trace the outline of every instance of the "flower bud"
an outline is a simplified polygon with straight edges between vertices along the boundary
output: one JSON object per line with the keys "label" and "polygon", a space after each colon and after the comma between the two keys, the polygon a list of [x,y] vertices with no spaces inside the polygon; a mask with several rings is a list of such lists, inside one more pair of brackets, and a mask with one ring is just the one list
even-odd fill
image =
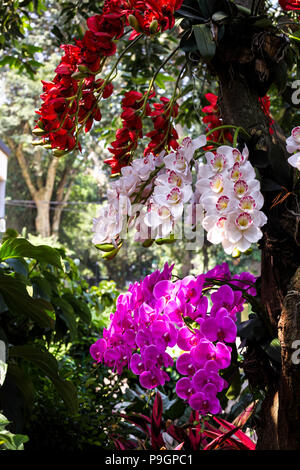
{"label": "flower bud", "polygon": [[41,136],[47,134],[47,132],[39,127],[37,127],[33,129],[32,132],[35,136]]}
{"label": "flower bud", "polygon": [[128,17],[128,21],[130,26],[138,32],[142,32],[141,28],[140,27],[139,23],[136,17],[135,16],[130,14]]}
{"label": "flower bud", "polygon": [[151,247],[154,242],[154,240],[152,239],[147,239],[149,240],[145,240],[142,244],[143,247],[146,248]]}
{"label": "flower bud", "polygon": [[53,156],[56,157],[61,157],[67,154],[68,152],[68,151],[61,149],[54,149],[53,152]]}
{"label": "flower bud", "polygon": [[155,239],[156,244],[160,245],[167,244],[172,244],[177,241],[176,240],[173,234],[171,234],[169,238],[160,238],[156,240]]}
{"label": "flower bud", "polygon": [[158,22],[156,19],[152,21],[149,28],[150,34],[156,34],[158,31]]}
{"label": "flower bud", "polygon": [[115,249],[102,255],[102,258],[105,259],[110,260],[114,258],[115,258],[115,257],[119,251],[120,248],[115,248]]}
{"label": "flower bud", "polygon": [[115,245],[107,243],[103,244],[98,244],[94,246],[101,251],[109,253],[113,251],[116,248]]}
{"label": "flower bud", "polygon": [[32,145],[35,146],[43,145],[44,143],[44,141],[42,140],[38,140],[36,141],[32,141]]}
{"label": "flower bud", "polygon": [[74,72],[71,76],[73,79],[78,80],[85,78],[87,74],[83,73],[79,71],[78,72]]}
{"label": "flower bud", "polygon": [[88,67],[84,65],[78,65],[78,70],[82,73],[86,74],[90,74],[91,73]]}

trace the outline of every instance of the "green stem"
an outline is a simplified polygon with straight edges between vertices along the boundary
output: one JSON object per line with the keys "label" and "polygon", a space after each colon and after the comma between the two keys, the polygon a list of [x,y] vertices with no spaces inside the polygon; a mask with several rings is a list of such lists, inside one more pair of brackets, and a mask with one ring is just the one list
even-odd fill
{"label": "green stem", "polygon": [[230,129],[239,129],[239,133],[240,132],[244,133],[245,136],[250,139],[251,137],[249,133],[243,128],[238,126],[230,125],[223,125],[212,129],[206,133],[206,137],[207,136],[214,132],[219,130]]}
{"label": "green stem", "polygon": [[176,53],[179,50],[180,46],[177,46],[166,58],[160,65],[156,71],[155,72],[150,82],[147,93],[146,94],[144,100],[144,104],[142,110],[142,116],[144,116],[145,111],[147,102],[150,94],[152,90],[155,80],[160,71],[164,66]]}

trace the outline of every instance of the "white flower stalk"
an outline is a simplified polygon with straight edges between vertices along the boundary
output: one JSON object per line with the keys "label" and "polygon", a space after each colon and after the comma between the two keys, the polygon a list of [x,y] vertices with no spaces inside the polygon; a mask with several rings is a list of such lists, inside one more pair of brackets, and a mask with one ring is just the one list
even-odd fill
{"label": "white flower stalk", "polygon": [[296,126],[298,127],[293,128],[291,134],[291,136],[286,139],[286,147],[288,152],[294,155],[288,158],[288,163],[295,168],[297,168],[300,172],[300,126]]}
{"label": "white flower stalk", "polygon": [[196,187],[200,194],[200,199],[205,211],[205,216],[203,222],[203,227],[207,232],[207,239],[214,244],[221,243],[226,253],[231,254],[236,249],[242,252],[248,251],[252,243],[256,243],[262,236],[261,228],[266,222],[266,216],[259,210],[263,207],[264,201],[260,189],[260,183],[255,177],[254,169],[248,160],[249,153],[246,145],[242,152],[229,146],[220,146],[216,153],[208,152],[204,155],[208,163],[199,165]]}
{"label": "white flower stalk", "polygon": [[[135,228],[135,241],[144,242],[174,235],[179,227],[178,223],[184,215],[184,228],[193,231],[198,229],[200,223],[207,232],[207,239],[214,244],[221,243],[226,253],[231,254],[235,249],[246,251],[262,237],[261,227],[265,224],[267,219],[261,210],[264,202],[260,189],[260,182],[256,179],[254,169],[248,160],[249,153],[246,145],[242,152],[229,146],[220,146],[216,152],[205,152],[207,164],[197,164],[194,158],[195,150],[206,145],[206,137],[202,135],[196,139],[185,138],[178,149],[168,154],[162,152],[158,157],[151,154],[144,158],[137,159],[122,169],[120,178],[112,183],[107,193],[108,205],[101,209],[99,217],[94,220],[94,236],[93,240],[94,244],[111,243],[115,244],[130,226]],[[293,142],[299,141],[298,145],[300,151],[300,137],[294,131]],[[195,184],[192,173],[196,168],[197,174]]]}

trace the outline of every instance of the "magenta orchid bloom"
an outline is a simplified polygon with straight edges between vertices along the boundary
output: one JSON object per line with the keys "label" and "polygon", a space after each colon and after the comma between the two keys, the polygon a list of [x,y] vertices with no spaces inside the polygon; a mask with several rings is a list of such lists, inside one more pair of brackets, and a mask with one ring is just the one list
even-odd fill
{"label": "magenta orchid bloom", "polygon": [[[246,294],[250,295],[256,293],[254,285],[255,278],[250,273],[243,273],[232,277],[227,264],[223,263],[204,275],[186,277],[182,280],[171,281],[172,266],[166,264],[163,270],[154,272],[141,281],[130,285],[128,291],[118,297],[115,314],[111,314],[109,327],[103,329],[103,337],[90,346],[90,354],[97,363],[103,363],[121,375],[124,368],[130,368],[139,379],[141,386],[150,390],[164,385],[170,378],[167,371],[175,365],[171,352],[172,348],[176,347],[181,351],[176,361],[177,372],[181,375],[176,384],[176,392],[179,397],[187,402],[192,409],[204,415],[208,413],[215,414],[221,410],[217,395],[227,387],[227,383],[220,375],[220,371],[228,368],[231,362],[231,349],[230,344],[235,342],[237,331],[235,320],[236,313],[242,310]],[[214,278],[225,283],[220,287],[214,285]],[[214,290],[211,296],[211,309],[208,298],[210,289]]]}

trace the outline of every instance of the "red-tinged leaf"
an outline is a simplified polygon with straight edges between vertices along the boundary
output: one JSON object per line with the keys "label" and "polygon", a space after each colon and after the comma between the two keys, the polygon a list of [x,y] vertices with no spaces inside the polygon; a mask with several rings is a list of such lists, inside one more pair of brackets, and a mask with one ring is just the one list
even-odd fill
{"label": "red-tinged leaf", "polygon": [[134,449],[136,448],[136,444],[135,442],[130,440],[126,441],[125,439],[121,438],[116,438],[116,437],[111,435],[110,437],[114,444],[117,450],[129,450]]}
{"label": "red-tinged leaf", "polygon": [[243,432],[237,427],[233,424],[226,421],[221,418],[214,417],[214,420],[220,424],[226,429],[233,430],[231,429],[236,429],[235,436],[250,450],[255,450],[256,446],[254,442]]}
{"label": "red-tinged leaf", "polygon": [[160,430],[162,421],[163,405],[162,399],[160,394],[157,391],[153,406],[152,415],[152,423],[156,428]]}
{"label": "red-tinged leaf", "polygon": [[161,434],[162,424],[163,404],[161,396],[158,391],[154,401],[152,412],[151,427],[151,445],[153,450],[160,450],[164,446],[164,442]]}
{"label": "red-tinged leaf", "polygon": [[167,427],[167,432],[172,438],[178,442],[182,441],[187,442],[189,438],[186,432],[180,427],[173,425],[171,425]]}
{"label": "red-tinged leaf", "polygon": [[220,432],[215,432],[207,430],[205,430],[205,433],[206,437],[209,437],[214,439],[221,436],[223,434]]}
{"label": "red-tinged leaf", "polygon": [[139,428],[149,437],[150,437],[150,431],[151,419],[143,414],[138,414],[140,415],[122,415],[123,418],[127,421],[135,425]]}
{"label": "red-tinged leaf", "polygon": [[238,427],[242,428],[246,423],[252,415],[254,413],[257,403],[257,401],[254,401],[239,415],[236,417],[232,424]]}
{"label": "red-tinged leaf", "polygon": [[183,442],[177,446],[173,449],[171,450],[181,450],[184,445],[184,442]]}
{"label": "red-tinged leaf", "polygon": [[237,428],[235,428],[220,436],[218,437],[208,444],[203,450],[212,450],[216,449],[221,446],[224,442],[236,432]]}
{"label": "red-tinged leaf", "polygon": [[114,444],[118,451],[119,450],[126,450],[126,448],[120,440],[116,439],[114,439]]}

